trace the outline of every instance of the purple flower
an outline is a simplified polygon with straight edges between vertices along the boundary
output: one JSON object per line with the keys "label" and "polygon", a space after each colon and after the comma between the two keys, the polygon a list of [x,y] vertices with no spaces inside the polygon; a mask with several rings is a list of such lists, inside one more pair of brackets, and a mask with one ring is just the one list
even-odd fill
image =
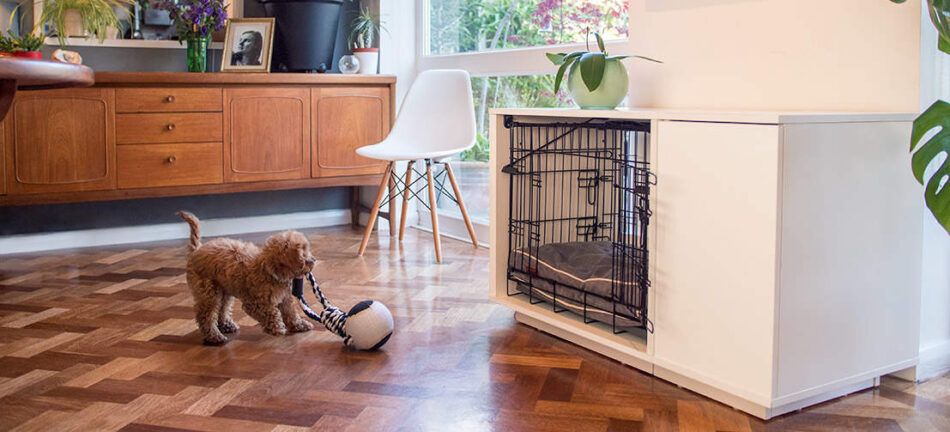
{"label": "purple flower", "polygon": [[195,37],[205,37],[213,31],[222,29],[227,19],[227,14],[224,3],[218,0],[180,0],[177,4],[170,0],[161,0],[156,8],[168,11],[171,19],[175,23],[180,40]]}

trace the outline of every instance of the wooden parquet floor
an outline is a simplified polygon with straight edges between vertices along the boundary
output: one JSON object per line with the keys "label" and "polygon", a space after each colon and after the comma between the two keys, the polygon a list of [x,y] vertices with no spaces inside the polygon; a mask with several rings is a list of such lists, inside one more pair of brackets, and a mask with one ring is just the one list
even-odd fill
{"label": "wooden parquet floor", "polygon": [[[346,227],[307,231],[319,259],[315,274],[331,300],[344,308],[367,297],[385,302],[395,315],[397,331],[382,352],[351,352],[325,330],[284,337],[268,337],[236,307],[240,331],[225,347],[203,346],[192,318],[192,301],[184,280],[184,241],[15,256],[0,256],[0,431],[295,431],[312,430],[383,431],[395,430],[470,431],[749,431],[772,430],[833,431],[950,430],[950,377],[941,377],[918,386],[886,377],[882,386],[765,422],[514,322],[512,313],[487,301],[488,252],[461,242],[444,239],[444,264],[434,264],[430,234],[410,230],[402,244],[375,235],[364,259],[355,257],[361,234]],[[263,234],[243,238],[261,242]]]}

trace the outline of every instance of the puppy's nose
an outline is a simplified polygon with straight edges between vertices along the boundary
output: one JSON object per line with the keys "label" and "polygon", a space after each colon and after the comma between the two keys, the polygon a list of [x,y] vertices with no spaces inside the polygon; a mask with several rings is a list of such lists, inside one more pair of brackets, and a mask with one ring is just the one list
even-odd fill
{"label": "puppy's nose", "polygon": [[315,257],[310,257],[306,259],[306,263],[311,266],[315,264],[316,260]]}

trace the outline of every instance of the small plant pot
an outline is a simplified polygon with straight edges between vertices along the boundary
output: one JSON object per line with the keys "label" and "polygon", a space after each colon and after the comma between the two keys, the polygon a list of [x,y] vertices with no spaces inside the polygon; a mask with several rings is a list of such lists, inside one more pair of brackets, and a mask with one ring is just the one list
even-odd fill
{"label": "small plant pot", "polygon": [[14,58],[15,57],[32,59],[41,60],[42,58],[42,52],[38,51],[31,51],[29,52],[17,52],[13,53]]}
{"label": "small plant pot", "polygon": [[570,69],[567,81],[567,88],[575,103],[582,109],[613,109],[626,97],[629,83],[627,71],[621,61],[616,59],[605,62],[604,75],[600,84],[594,91],[590,91],[584,83],[579,70],[579,63],[575,63]]}
{"label": "small plant pot", "polygon": [[65,15],[64,29],[67,37],[71,37],[84,38],[89,36],[83,25],[81,12],[76,9],[67,9]]}
{"label": "small plant pot", "polygon": [[353,48],[353,55],[356,56],[359,62],[359,74],[376,74],[378,69],[379,49],[377,48]]}

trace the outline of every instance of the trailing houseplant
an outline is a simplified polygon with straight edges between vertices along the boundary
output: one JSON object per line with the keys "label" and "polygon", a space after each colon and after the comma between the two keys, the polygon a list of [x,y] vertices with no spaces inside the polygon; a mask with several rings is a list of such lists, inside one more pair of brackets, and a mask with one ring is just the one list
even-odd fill
{"label": "trailing houseplant", "polygon": [[120,27],[120,22],[113,8],[126,8],[132,4],[132,0],[43,0],[43,8],[40,18],[40,22],[48,22],[55,31],[59,44],[65,47],[68,37],[84,37],[87,33],[93,36],[101,42],[105,40],[110,31],[114,31]]}
{"label": "trailing houseplant", "polygon": [[358,60],[360,65],[359,74],[374,74],[377,70],[379,51],[374,45],[378,40],[381,31],[386,30],[378,15],[372,13],[369,8],[361,8],[360,13],[352,22],[352,29],[350,33],[349,40],[354,54]]}
{"label": "trailing houseplant", "polygon": [[[950,156],[950,103],[942,100],[938,100],[914,120],[910,148],[912,155],[912,171],[918,182],[925,186],[924,197],[927,206],[944,229],[950,233],[950,157],[945,157],[928,180],[924,178],[927,167],[943,153]],[[950,0],[927,0],[927,7],[932,23],[938,32],[938,50],[950,55]],[[924,143],[920,142],[927,133],[936,128],[941,129]],[[895,3],[903,3],[907,0],[890,0]]]}
{"label": "trailing houseplant", "polygon": [[171,19],[175,24],[179,39],[179,43],[184,40],[187,44],[188,72],[205,72],[207,65],[207,51],[212,32],[221,30],[225,24],[227,19],[226,4],[220,0],[162,0],[156,8],[168,11]]}
{"label": "trailing houseplant", "polygon": [[[625,67],[620,61],[627,58],[636,58],[658,63],[663,62],[651,58],[637,55],[624,55],[612,56],[608,55],[603,38],[598,32],[592,32],[588,29],[586,38],[587,50],[568,53],[547,53],[546,55],[550,61],[559,67],[555,78],[554,93],[558,92],[565,73],[568,73],[567,86],[569,92],[577,105],[583,109],[613,109],[620,103],[627,94],[628,84],[628,77]],[[590,37],[593,33],[600,52],[590,52]]]}

